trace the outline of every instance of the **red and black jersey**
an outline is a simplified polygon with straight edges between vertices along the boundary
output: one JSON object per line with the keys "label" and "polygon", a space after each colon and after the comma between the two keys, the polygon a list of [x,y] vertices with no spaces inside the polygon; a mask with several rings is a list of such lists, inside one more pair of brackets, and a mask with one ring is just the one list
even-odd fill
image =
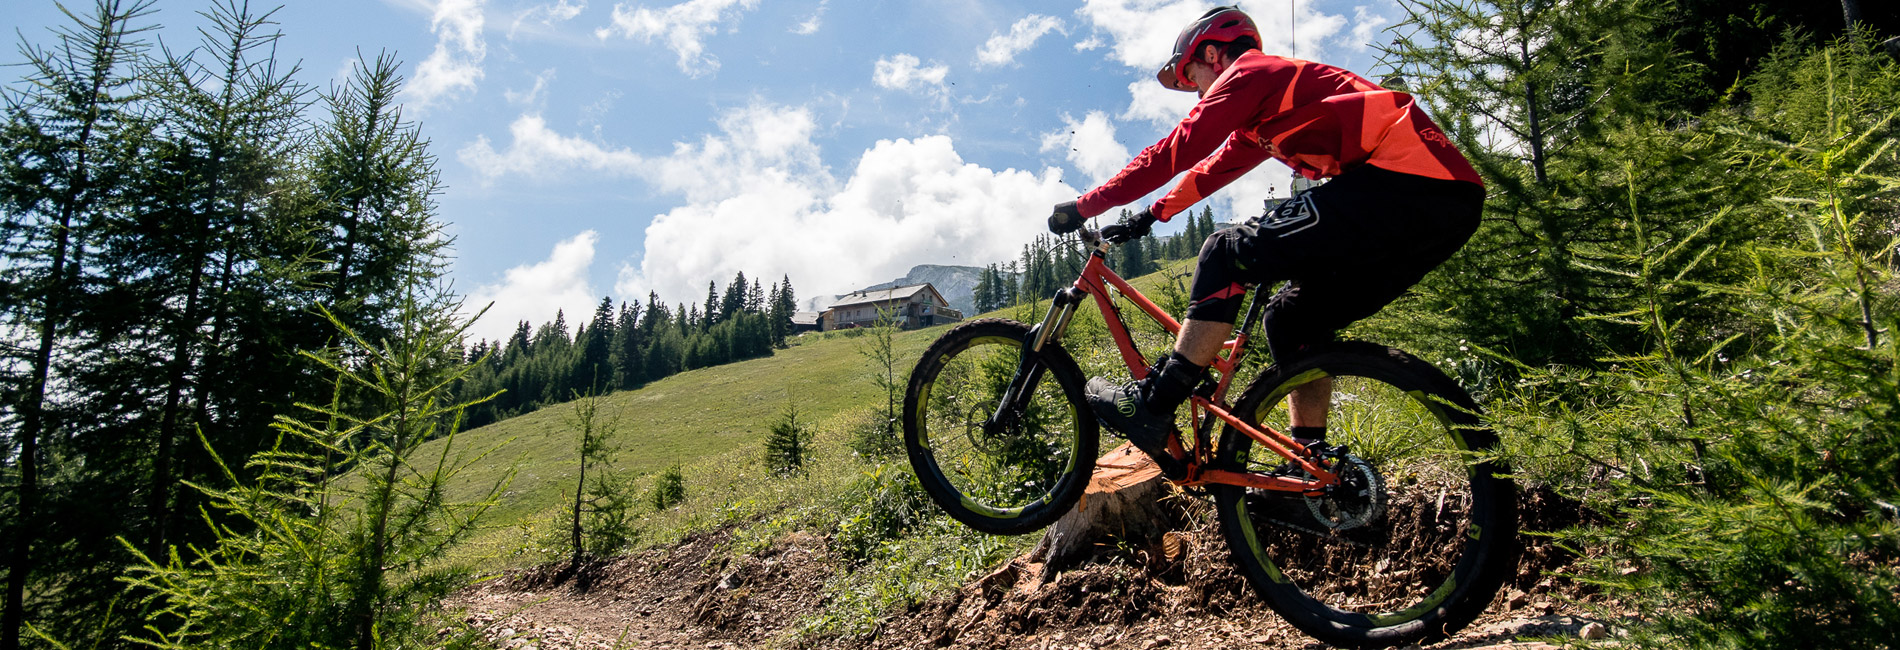
{"label": "red and black jersey", "polygon": [[1168,136],[1144,150],[1113,178],[1078,199],[1081,216],[1091,217],[1144,196],[1185,170],[1189,173],[1152,209],[1159,220],[1168,220],[1271,157],[1311,179],[1327,178],[1362,164],[1424,177],[1482,184],[1482,178],[1409,94],[1385,89],[1353,73],[1334,66],[1248,51],[1222,73],[1190,113]]}

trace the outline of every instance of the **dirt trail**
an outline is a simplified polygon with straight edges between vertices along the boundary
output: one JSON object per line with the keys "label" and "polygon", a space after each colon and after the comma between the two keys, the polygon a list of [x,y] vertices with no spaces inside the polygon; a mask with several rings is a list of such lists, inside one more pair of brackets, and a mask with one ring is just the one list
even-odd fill
{"label": "dirt trail", "polygon": [[[723,548],[727,533],[697,535],[669,548],[655,549],[569,572],[562,565],[512,572],[459,593],[448,605],[462,609],[503,650],[560,650],[622,647],[657,648],[739,648],[776,647],[1068,649],[1133,649],[1326,648],[1290,627],[1256,598],[1231,566],[1219,537],[1207,529],[1171,533],[1172,543],[1071,568],[1046,583],[1036,582],[1037,568],[1016,562],[952,594],[888,616],[871,639],[796,638],[794,627],[825,606],[826,587],[844,565],[827,551],[825,538],[801,533],[785,537],[764,551],[732,560]],[[1525,638],[1594,636],[1605,630],[1566,601],[1593,597],[1560,574],[1572,558],[1537,538],[1528,538],[1517,581],[1506,587],[1483,618],[1435,648],[1544,648],[1543,644],[1518,641]],[[1550,530],[1575,521],[1578,513],[1547,495],[1525,494],[1525,530]]]}

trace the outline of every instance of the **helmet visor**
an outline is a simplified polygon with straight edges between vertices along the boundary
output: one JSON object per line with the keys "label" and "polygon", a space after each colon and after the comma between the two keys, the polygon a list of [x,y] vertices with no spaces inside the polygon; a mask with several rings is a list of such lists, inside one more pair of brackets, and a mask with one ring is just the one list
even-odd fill
{"label": "helmet visor", "polygon": [[1176,62],[1170,62],[1160,69],[1157,74],[1157,81],[1166,87],[1172,90],[1187,92],[1194,92],[1198,90],[1196,86],[1190,82],[1183,81],[1177,70]]}

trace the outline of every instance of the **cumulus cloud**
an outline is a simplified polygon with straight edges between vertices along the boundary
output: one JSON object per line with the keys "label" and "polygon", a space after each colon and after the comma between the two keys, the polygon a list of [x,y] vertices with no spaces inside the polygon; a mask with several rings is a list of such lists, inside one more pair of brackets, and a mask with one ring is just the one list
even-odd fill
{"label": "cumulus cloud", "polygon": [[928,86],[941,86],[949,70],[946,65],[936,65],[924,67],[918,58],[909,54],[898,54],[891,57],[880,59],[874,64],[873,81],[880,87],[902,90],[909,90],[915,87]]}
{"label": "cumulus cloud", "polygon": [[1371,13],[1366,6],[1355,7],[1352,25],[1346,46],[1358,52],[1365,52],[1371,50],[1375,42],[1379,39],[1379,34],[1392,22],[1383,15]]}
{"label": "cumulus cloud", "polygon": [[471,314],[492,302],[493,306],[470,329],[470,338],[502,341],[512,334],[519,322],[527,321],[536,326],[552,319],[557,310],[563,311],[569,323],[579,322],[590,317],[600,297],[588,282],[588,271],[593,263],[598,236],[596,231],[588,230],[555,245],[547,259],[507,269],[500,281],[478,287],[470,293],[464,308]]}
{"label": "cumulus cloud", "polygon": [[1161,129],[1170,129],[1187,115],[1198,100],[1195,94],[1171,90],[1162,86],[1149,77],[1144,76],[1128,85],[1131,100],[1129,107],[1118,117],[1123,120],[1145,120]]}
{"label": "cumulus cloud", "polygon": [[790,28],[789,32],[800,35],[809,35],[817,32],[822,26],[822,18],[828,4],[828,0],[821,0],[820,4],[810,17]]}
{"label": "cumulus cloud", "polygon": [[587,139],[559,134],[551,130],[539,114],[529,113],[519,117],[510,126],[511,142],[505,150],[497,151],[484,134],[457,152],[458,159],[487,181],[506,175],[517,175],[531,177],[550,177],[577,170],[627,174],[638,173],[642,168],[644,158],[626,149],[610,149]]}
{"label": "cumulus cloud", "polygon": [[978,65],[999,66],[1013,63],[1016,55],[1031,48],[1037,40],[1051,31],[1056,31],[1062,29],[1062,23],[1057,19],[1046,16],[1032,14],[1017,21],[1007,34],[998,33],[990,38],[978,52]]}
{"label": "cumulus cloud", "polygon": [[[685,203],[656,217],[645,233],[645,247],[638,266],[623,265],[615,288],[619,296],[643,296],[651,290],[672,302],[696,299],[708,279],[724,280],[740,270],[758,278],[788,275],[801,295],[838,293],[903,275],[912,265],[927,263],[978,264],[1009,258],[1040,230],[1049,204],[1074,197],[1076,191],[1062,182],[1058,171],[993,170],[963,161],[948,136],[882,140],[863,153],[843,181],[818,160],[807,109],[759,104],[728,112],[720,121],[720,133],[677,149],[656,165],[681,182],[660,182],[657,186],[683,196]],[[711,185],[683,182],[707,167],[719,168],[730,182]],[[789,133],[778,141],[757,141],[760,133]]]}
{"label": "cumulus cloud", "polygon": [[436,103],[474,90],[484,75],[482,65],[485,54],[483,0],[442,0],[435,5],[431,28],[438,40],[433,53],[418,65],[412,81],[407,89],[406,106],[419,111],[426,110]]}
{"label": "cumulus cloud", "polygon": [[610,25],[596,30],[596,36],[603,40],[617,35],[650,43],[657,39],[678,53],[678,68],[688,76],[697,77],[716,71],[719,66],[718,58],[705,53],[704,38],[719,31],[720,26],[736,22],[738,16],[744,11],[756,8],[759,0],[691,0],[684,3],[658,10],[641,7],[629,8],[625,3],[615,4]]}
{"label": "cumulus cloud", "polygon": [[525,25],[532,27],[538,25],[543,28],[550,27],[557,23],[565,22],[578,16],[586,7],[585,1],[570,5],[567,0],[558,0],[552,4],[536,5],[518,13],[511,24],[507,36],[512,41],[520,29]]}
{"label": "cumulus cloud", "polygon": [[[622,263],[613,294],[631,301],[655,290],[668,302],[698,301],[708,280],[724,282],[737,272],[763,278],[791,277],[801,295],[839,293],[903,275],[911,266],[926,263],[980,264],[1013,257],[1022,244],[1041,231],[1048,206],[1077,195],[1058,170],[994,170],[964,161],[948,136],[882,140],[860,154],[849,170],[834,170],[820,157],[818,118],[807,108],[757,102],[719,114],[716,132],[675,144],[664,154],[642,154],[551,130],[537,114],[523,114],[510,128],[511,141],[502,149],[483,137],[459,151],[458,158],[487,180],[504,176],[545,177],[584,171],[639,177],[660,193],[679,197],[679,204],[652,219],[638,263]],[[522,278],[554,275],[552,259],[521,273]],[[538,302],[527,314],[546,319],[554,308]],[[500,318],[511,328],[518,316]]]}
{"label": "cumulus cloud", "polygon": [[1125,167],[1132,157],[1128,149],[1117,141],[1115,126],[1104,112],[1092,111],[1080,121],[1064,116],[1065,128],[1043,135],[1041,142],[1041,152],[1062,151],[1067,160],[1090,179],[1092,185],[1105,181]]}

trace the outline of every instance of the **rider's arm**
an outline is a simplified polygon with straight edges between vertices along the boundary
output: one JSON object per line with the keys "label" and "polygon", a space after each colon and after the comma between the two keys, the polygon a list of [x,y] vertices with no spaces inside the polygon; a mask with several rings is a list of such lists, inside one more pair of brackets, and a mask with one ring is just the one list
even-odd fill
{"label": "rider's arm", "polygon": [[1216,153],[1192,168],[1168,194],[1150,208],[1156,218],[1164,222],[1222,188],[1269,158],[1270,151],[1242,134],[1236,134]]}
{"label": "rider's arm", "polygon": [[1116,176],[1078,199],[1078,207],[1083,217],[1093,217],[1115,207],[1132,202],[1162,186],[1178,174],[1194,166],[1216,150],[1236,131],[1249,124],[1265,103],[1268,85],[1254,75],[1228,75],[1213,86],[1189,114],[1168,136],[1144,150]]}

